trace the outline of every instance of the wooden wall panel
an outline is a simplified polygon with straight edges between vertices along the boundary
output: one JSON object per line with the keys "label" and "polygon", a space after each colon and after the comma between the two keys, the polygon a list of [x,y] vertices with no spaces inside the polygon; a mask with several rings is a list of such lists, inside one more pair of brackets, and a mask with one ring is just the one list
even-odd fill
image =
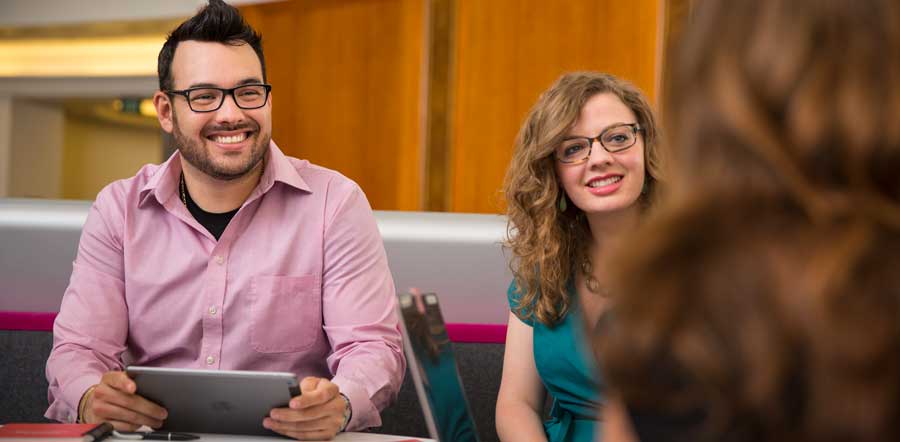
{"label": "wooden wall panel", "polygon": [[626,2],[615,0],[569,0],[565,2],[548,2],[544,0],[457,0],[455,11],[455,51],[452,84],[453,98],[450,173],[450,211],[492,213],[504,211],[500,186],[511,155],[514,138],[527,112],[543,90],[566,71],[581,70],[604,71],[629,79],[654,99],[655,95],[658,0],[637,0]]}
{"label": "wooden wall panel", "polygon": [[[541,92],[566,70],[600,70],[632,80],[655,101],[660,60],[658,26],[667,0],[570,0],[563,3],[538,0],[299,0],[246,6],[242,8],[249,21],[263,33],[270,81],[274,86],[274,138],[287,153],[340,171],[360,183],[376,209],[421,210],[427,208],[460,212],[496,213],[504,211],[500,186],[511,155],[513,139],[528,110]],[[430,69],[447,68],[450,75],[429,76],[426,52],[435,50],[434,38],[449,39],[450,57],[430,53]],[[440,106],[427,107],[426,91],[440,91],[450,97]],[[450,14],[450,29],[432,28],[429,42],[426,21],[446,20],[439,14]],[[430,131],[440,127],[444,132],[431,134],[429,156],[424,153],[425,121]],[[423,115],[436,108],[446,115]]]}
{"label": "wooden wall panel", "polygon": [[420,210],[422,206],[422,75],[425,21],[425,2],[420,0],[297,0],[246,6],[241,8],[249,22],[263,34],[269,80],[273,86],[273,138],[286,153],[339,171],[359,183],[376,210]]}

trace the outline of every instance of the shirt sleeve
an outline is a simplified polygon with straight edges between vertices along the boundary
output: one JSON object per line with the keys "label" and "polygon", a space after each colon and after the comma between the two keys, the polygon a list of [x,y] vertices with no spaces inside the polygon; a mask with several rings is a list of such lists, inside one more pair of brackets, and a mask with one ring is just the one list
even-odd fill
{"label": "shirt sleeve", "polygon": [[405,364],[397,315],[395,309],[395,288],[387,262],[382,240],[369,204],[361,190],[353,183],[353,188],[337,206],[325,227],[323,285],[323,312],[324,328],[333,351],[326,360],[334,381],[350,401],[353,415],[346,430],[352,431],[381,425],[380,411],[396,399],[405,370]]}
{"label": "shirt sleeve", "polygon": [[54,342],[46,367],[46,374],[49,384],[48,396],[49,406],[45,417],[70,423],[77,419],[77,406],[84,392],[92,385],[97,384],[105,371],[122,369],[121,355],[125,348],[128,327],[127,310],[124,299],[123,253],[121,237],[114,232],[122,232],[122,216],[118,215],[118,223],[104,207],[115,206],[108,187],[92,206],[83,229],[69,284],[62,299],[60,310],[53,327]]}
{"label": "shirt sleeve", "polygon": [[507,296],[511,312],[526,324],[533,327],[534,325],[534,321],[533,317],[526,317],[527,307],[520,305],[520,300],[522,294],[517,284],[515,279],[513,279],[507,291]]}

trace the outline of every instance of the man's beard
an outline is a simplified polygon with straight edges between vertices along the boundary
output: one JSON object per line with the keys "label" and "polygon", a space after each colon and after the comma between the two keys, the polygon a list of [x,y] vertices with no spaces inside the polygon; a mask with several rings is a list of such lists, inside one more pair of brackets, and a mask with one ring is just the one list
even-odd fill
{"label": "man's beard", "polygon": [[250,155],[246,162],[230,167],[220,164],[216,164],[203,144],[202,140],[198,142],[183,134],[178,123],[177,118],[173,112],[173,136],[178,150],[184,160],[207,175],[215,179],[226,181],[234,180],[243,177],[256,167],[266,155],[271,138],[270,134],[261,134],[258,125],[252,120],[248,123],[231,126],[221,125],[209,128],[211,130],[231,131],[245,129],[252,131],[252,136],[257,136],[257,142],[252,145]]}

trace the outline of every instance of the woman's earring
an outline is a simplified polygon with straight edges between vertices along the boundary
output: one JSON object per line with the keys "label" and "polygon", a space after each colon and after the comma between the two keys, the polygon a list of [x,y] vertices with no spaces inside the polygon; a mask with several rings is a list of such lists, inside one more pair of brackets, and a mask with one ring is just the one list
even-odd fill
{"label": "woman's earring", "polygon": [[565,194],[564,192],[561,196],[558,206],[560,211],[564,213],[567,209],[567,203],[566,199],[567,199]]}

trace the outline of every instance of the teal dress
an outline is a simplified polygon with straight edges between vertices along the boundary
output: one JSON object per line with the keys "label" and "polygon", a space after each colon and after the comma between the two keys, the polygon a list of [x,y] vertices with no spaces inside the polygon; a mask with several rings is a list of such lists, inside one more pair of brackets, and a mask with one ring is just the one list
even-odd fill
{"label": "teal dress", "polygon": [[603,386],[590,348],[579,305],[576,299],[577,293],[571,283],[568,290],[572,300],[569,311],[562,321],[551,327],[533,319],[522,319],[516,302],[520,295],[514,280],[507,291],[511,310],[527,324],[533,328],[533,351],[536,368],[545,388],[553,398],[553,402],[549,419],[543,424],[549,442],[589,442],[595,440],[597,421],[603,399],[602,394]]}

